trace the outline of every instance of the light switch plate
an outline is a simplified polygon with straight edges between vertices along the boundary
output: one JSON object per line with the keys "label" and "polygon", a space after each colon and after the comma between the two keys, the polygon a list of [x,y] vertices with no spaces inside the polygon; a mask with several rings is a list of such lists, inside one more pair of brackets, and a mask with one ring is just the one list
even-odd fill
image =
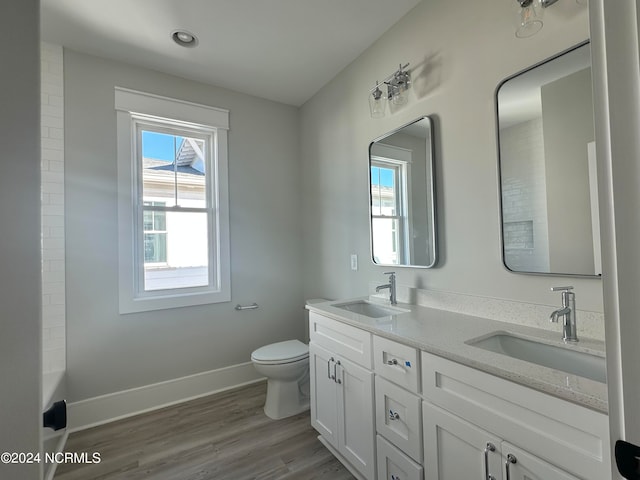
{"label": "light switch plate", "polygon": [[351,264],[351,270],[356,271],[358,270],[358,258],[357,254],[351,254],[350,258]]}

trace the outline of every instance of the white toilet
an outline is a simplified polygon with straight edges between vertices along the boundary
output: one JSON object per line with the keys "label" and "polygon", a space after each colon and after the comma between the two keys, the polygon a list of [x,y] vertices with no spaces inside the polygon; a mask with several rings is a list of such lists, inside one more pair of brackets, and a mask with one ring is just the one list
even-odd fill
{"label": "white toilet", "polygon": [[[267,393],[264,411],[267,416],[273,419],[280,419],[295,415],[309,409],[309,357],[308,346],[298,340],[289,340],[263,346],[252,353],[251,358],[256,370],[268,379]],[[324,299],[312,299],[305,303],[310,304],[328,301]]]}
{"label": "white toilet", "polygon": [[273,419],[280,419],[301,413],[309,408],[309,357],[308,346],[298,340],[290,340],[264,346],[254,351],[251,356],[252,361],[256,370],[268,379],[266,400],[264,408],[265,415]]}

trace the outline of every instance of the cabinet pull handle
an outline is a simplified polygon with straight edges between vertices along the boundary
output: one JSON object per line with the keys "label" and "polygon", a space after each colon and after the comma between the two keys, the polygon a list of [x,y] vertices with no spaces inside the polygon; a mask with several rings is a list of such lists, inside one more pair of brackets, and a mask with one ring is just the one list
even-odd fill
{"label": "cabinet pull handle", "polygon": [[389,410],[389,419],[392,420],[399,420],[400,418],[399,414],[397,412],[393,412],[393,410]]}
{"label": "cabinet pull handle", "polygon": [[484,450],[485,478],[485,480],[495,480],[494,476],[490,474],[489,469],[489,453],[494,452],[495,452],[496,448],[492,443],[488,442]]}
{"label": "cabinet pull handle", "polygon": [[330,368],[331,362],[334,362],[334,358],[332,357],[328,360],[327,365],[327,375],[329,379],[334,380],[335,380],[335,376],[331,376],[331,373]]}
{"label": "cabinet pull handle", "polygon": [[510,468],[511,464],[516,464],[517,462],[517,458],[513,455],[508,453],[507,458],[507,459],[505,463],[506,475],[506,480],[511,480],[511,475]]}
{"label": "cabinet pull handle", "polygon": [[394,359],[391,360],[387,360],[386,363],[388,365],[398,365],[398,360],[394,358]]}
{"label": "cabinet pull handle", "polygon": [[394,474],[391,475],[391,480],[400,480],[400,477]]}
{"label": "cabinet pull handle", "polygon": [[337,366],[341,366],[341,362],[338,360],[334,365],[334,377],[335,381],[339,384],[342,384],[342,380],[339,378],[338,377]]}

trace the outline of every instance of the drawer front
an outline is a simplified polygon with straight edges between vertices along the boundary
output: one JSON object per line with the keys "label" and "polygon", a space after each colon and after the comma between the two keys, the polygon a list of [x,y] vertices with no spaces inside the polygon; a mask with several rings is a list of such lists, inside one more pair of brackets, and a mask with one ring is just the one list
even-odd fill
{"label": "drawer front", "polygon": [[382,437],[378,434],[377,439],[377,466],[378,480],[423,480],[423,471],[422,467],[396,448]]}
{"label": "drawer front", "polygon": [[339,356],[352,361],[370,370],[372,369],[372,361],[371,354],[372,350],[371,333],[366,331],[323,316],[311,311],[309,317],[310,326],[309,327],[311,342],[324,347]]}
{"label": "drawer front", "polygon": [[608,419],[606,415],[495,376],[422,351],[422,377],[423,396],[431,402],[500,437],[515,444],[541,459],[564,468],[585,479],[597,479],[608,478],[610,474]]}
{"label": "drawer front", "polygon": [[419,393],[420,375],[420,366],[418,349],[381,337],[373,335],[373,340],[374,362],[374,369],[377,374],[413,392]]}
{"label": "drawer front", "polygon": [[383,379],[379,376],[375,377],[376,413],[376,431],[416,461],[420,463],[422,459],[422,436],[421,399],[417,395],[407,391]]}

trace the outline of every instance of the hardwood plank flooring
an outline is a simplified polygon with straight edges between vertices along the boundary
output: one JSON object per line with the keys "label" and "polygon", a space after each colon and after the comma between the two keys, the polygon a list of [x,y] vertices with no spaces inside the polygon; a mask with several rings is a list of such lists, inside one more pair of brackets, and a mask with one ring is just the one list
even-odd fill
{"label": "hardwood plank flooring", "polygon": [[257,384],[191,401],[71,434],[65,446],[65,452],[88,453],[90,459],[94,452],[100,453],[101,462],[94,464],[58,464],[54,480],[214,480],[230,479],[275,480],[350,480],[355,477],[317,440],[317,433],[310,425],[309,412],[277,421],[269,419],[262,410],[266,393],[266,381]]}

